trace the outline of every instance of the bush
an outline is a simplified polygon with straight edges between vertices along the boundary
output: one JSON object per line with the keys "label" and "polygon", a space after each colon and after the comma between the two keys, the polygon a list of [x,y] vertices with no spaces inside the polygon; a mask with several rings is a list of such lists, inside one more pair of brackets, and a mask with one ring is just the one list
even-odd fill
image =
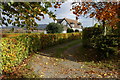
{"label": "bush", "polygon": [[99,55],[99,57],[104,58],[110,57],[109,56],[114,54],[117,53],[118,49],[118,44],[119,40],[118,42],[118,37],[115,37],[115,35],[105,35],[107,36],[102,35],[102,29],[100,28],[91,27],[89,28],[85,28],[83,31],[83,43],[84,47],[90,47],[96,49],[98,51],[96,55]]}
{"label": "bush", "polygon": [[94,27],[98,27],[99,26],[97,22],[95,25],[94,23]]}
{"label": "bush", "polygon": [[80,31],[76,29],[75,32],[79,32]]}
{"label": "bush", "polygon": [[110,56],[111,55],[115,55],[113,54],[117,53],[118,49],[117,45],[118,47],[118,40],[116,36],[116,38],[110,35],[105,35],[107,36],[101,35],[98,36],[94,37],[96,38],[91,39],[91,43],[93,47],[97,50],[101,58],[106,58]]}
{"label": "bush", "polygon": [[23,34],[17,33],[4,33],[0,34],[3,38],[6,37],[14,37],[22,35]]}
{"label": "bush", "polygon": [[74,30],[69,28],[67,29],[67,33],[71,33],[75,31]]}
{"label": "bush", "polygon": [[3,72],[10,73],[8,72],[12,72],[12,68],[16,66],[31,54],[31,53],[36,52],[42,49],[44,49],[57,44],[61,44],[61,43],[76,39],[80,39],[81,37],[81,33],[73,33],[61,34],[63,33],[59,34],[36,34],[32,33],[34,34],[26,34],[15,37],[2,38],[1,43],[1,52],[2,64],[2,68]]}
{"label": "bush", "polygon": [[39,40],[40,40],[39,36],[35,35],[21,35],[23,36],[16,37],[6,38],[2,38],[1,46],[1,50],[2,54],[1,53],[2,59],[2,70],[5,72],[12,72],[12,68],[18,65],[23,59],[27,58],[31,51],[32,52],[37,50],[40,49],[40,45]]}
{"label": "bush", "polygon": [[51,23],[47,25],[46,29],[47,33],[61,33],[63,30],[64,26],[62,24],[56,23]]}
{"label": "bush", "polygon": [[98,35],[102,34],[102,29],[94,27],[87,27],[89,28],[84,28],[82,34],[83,32],[82,38],[83,36],[83,46],[90,47],[91,47],[91,44],[90,39],[91,39],[97,36]]}

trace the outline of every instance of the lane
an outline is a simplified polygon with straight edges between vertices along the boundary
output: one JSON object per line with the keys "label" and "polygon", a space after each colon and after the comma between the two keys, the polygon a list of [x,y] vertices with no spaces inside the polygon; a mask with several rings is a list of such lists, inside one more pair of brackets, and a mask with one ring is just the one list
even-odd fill
{"label": "lane", "polygon": [[[73,55],[76,53],[78,53],[78,50],[82,44],[80,40],[76,40],[74,41],[69,42],[65,43],[64,43],[60,45],[55,46],[40,52],[38,52],[35,54],[30,58],[29,59],[25,64],[26,65],[22,67],[24,68],[20,70],[21,72],[22,77],[27,78],[118,78],[118,73],[113,73],[112,71],[103,69],[98,69],[100,68],[94,67],[94,68],[89,66],[89,65],[84,64],[84,62],[77,61],[77,56]],[[57,53],[59,49],[63,51],[60,51],[60,53],[64,56],[62,56],[58,58],[55,54],[57,54]],[[29,66],[29,68],[25,67],[28,66]]]}

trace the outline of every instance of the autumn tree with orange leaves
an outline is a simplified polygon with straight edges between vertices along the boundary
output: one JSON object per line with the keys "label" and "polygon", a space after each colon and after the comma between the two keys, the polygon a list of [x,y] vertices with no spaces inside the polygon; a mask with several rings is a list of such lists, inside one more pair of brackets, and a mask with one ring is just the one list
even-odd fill
{"label": "autumn tree with orange leaves", "polygon": [[96,18],[99,22],[102,22],[104,28],[106,24],[107,25],[108,25],[114,28],[114,29],[118,29],[120,27],[115,25],[118,24],[116,23],[120,24],[120,3],[118,2],[78,2],[80,3],[76,2],[73,2],[72,4],[72,8],[71,10],[73,11],[73,15],[74,13],[77,17],[81,15],[86,15],[90,17],[90,18],[94,18],[92,17]]}
{"label": "autumn tree with orange leaves", "polygon": [[[120,2],[78,2],[80,3],[76,2],[74,2],[72,3],[72,7],[71,11],[72,9],[73,13],[74,14],[78,17],[81,15],[86,15],[91,18],[95,18],[100,22],[102,23],[102,27],[105,28],[106,28],[106,25],[108,25],[108,26],[113,28],[113,29],[116,33],[116,35],[120,36]],[[120,38],[118,36],[118,46],[119,44],[120,45]],[[106,35],[105,33],[104,37]],[[119,46],[119,48],[120,50],[120,46]]]}

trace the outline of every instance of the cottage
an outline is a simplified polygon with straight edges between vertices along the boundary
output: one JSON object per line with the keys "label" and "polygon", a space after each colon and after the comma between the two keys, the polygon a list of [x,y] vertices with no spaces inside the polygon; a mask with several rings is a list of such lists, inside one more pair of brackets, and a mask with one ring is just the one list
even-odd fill
{"label": "cottage", "polygon": [[61,19],[57,19],[55,22],[55,23],[59,23],[64,25],[68,27],[65,28],[64,29],[63,33],[66,33],[67,29],[68,28],[70,28],[74,30],[74,31],[77,30],[82,31],[82,28],[78,21],[76,20],[65,18]]}

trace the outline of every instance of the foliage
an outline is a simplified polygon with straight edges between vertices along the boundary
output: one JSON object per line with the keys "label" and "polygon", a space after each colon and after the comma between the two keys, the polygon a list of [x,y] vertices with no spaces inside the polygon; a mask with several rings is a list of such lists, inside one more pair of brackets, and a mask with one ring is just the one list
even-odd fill
{"label": "foliage", "polygon": [[14,32],[14,28],[11,28],[10,31],[13,32]]}
{"label": "foliage", "polygon": [[97,22],[94,26],[94,27],[98,27],[98,23]]}
{"label": "foliage", "polygon": [[89,27],[91,28],[87,28],[83,29],[83,44],[85,47],[89,47],[88,46],[93,48],[97,50],[98,52],[97,56],[98,54],[99,56],[99,57],[103,58],[108,57],[113,54],[117,53],[118,49],[118,48],[119,41],[117,40],[119,40],[117,35],[117,37],[114,35],[105,35],[107,36],[102,35],[102,31],[101,28]]}
{"label": "foliage", "polygon": [[[9,2],[7,3],[5,2],[0,3],[2,4],[0,8],[2,9],[1,12],[2,10],[2,15],[5,15],[3,16],[2,17],[2,23],[1,25],[9,26],[7,25],[12,24],[13,26],[24,27],[28,29],[32,30],[36,27],[34,26],[38,26],[36,22],[36,20],[39,20],[40,21],[42,16],[42,18],[44,18],[44,14],[48,14],[51,19],[52,17],[55,21],[56,18],[54,17],[56,17],[54,13],[53,12],[48,10],[49,7],[53,7],[52,6],[52,3],[48,2]],[[56,3],[56,1],[53,5],[56,9],[57,8],[60,7],[61,3]],[[55,7],[56,6],[58,7]],[[6,16],[8,17],[5,17]]]}
{"label": "foliage", "polygon": [[67,31],[67,33],[71,33],[75,31],[74,30],[70,28],[68,28]]}
{"label": "foliage", "polygon": [[79,32],[80,31],[76,29],[75,32]]}
{"label": "foliage", "polygon": [[25,46],[26,44],[22,42],[20,42],[20,41],[13,38],[9,39],[11,38],[4,38],[6,39],[2,39],[1,46],[2,44],[1,48],[2,46],[1,50],[2,54],[1,53],[2,57],[2,68],[3,72],[7,72],[10,71],[11,73],[11,68],[14,67],[19,63],[25,58],[27,58],[28,54],[28,51],[26,47]]}
{"label": "foliage", "polygon": [[102,33],[102,29],[94,27],[87,27],[89,28],[84,28],[83,31],[83,44],[84,46],[88,46],[89,45],[90,47],[91,43],[90,45],[90,39],[93,37],[98,35]]}
{"label": "foliage", "polygon": [[98,52],[100,56],[100,57],[105,58],[110,56],[111,55],[115,55],[113,54],[117,53],[118,49],[117,45],[118,47],[118,40],[116,36],[114,35],[105,35],[107,36],[101,35],[99,35],[97,36],[93,38],[92,37],[90,41],[91,41],[92,48],[93,46],[97,51],[98,49]]}
{"label": "foliage", "polygon": [[3,72],[8,73],[13,72],[11,71],[15,68],[14,67],[18,66],[19,63],[26,58],[33,52],[36,52],[42,49],[44,49],[54,45],[62,43],[68,41],[81,38],[81,33],[69,33],[67,34],[27,34],[21,35],[16,37],[2,38],[1,42],[0,46],[1,44],[1,52],[2,64],[2,68]]}
{"label": "foliage", "polygon": [[48,34],[49,33],[61,33],[63,30],[64,26],[62,24],[56,23],[52,23],[48,24],[46,28]]}
{"label": "foliage", "polygon": [[[0,34],[1,37],[2,35],[2,38],[9,37],[16,37],[22,35],[27,35],[31,33],[2,33],[3,34]],[[42,34],[40,33],[32,33],[33,34]]]}
{"label": "foliage", "polygon": [[115,25],[116,23],[120,21],[120,18],[115,15],[118,15],[119,17],[119,12],[120,8],[119,10],[120,4],[120,3],[116,2],[96,2],[98,3],[94,2],[84,2],[80,3],[76,2],[73,2],[72,5],[73,5],[71,10],[73,11],[73,15],[74,14],[77,16],[84,15],[88,15],[88,13],[90,18],[91,18],[95,17],[98,21],[103,22],[107,22],[107,24],[111,25]]}
{"label": "foliage", "polygon": [[8,37],[13,37],[18,36],[23,34],[15,33],[3,33],[1,34],[0,35],[1,36],[3,37],[1,38]]}

